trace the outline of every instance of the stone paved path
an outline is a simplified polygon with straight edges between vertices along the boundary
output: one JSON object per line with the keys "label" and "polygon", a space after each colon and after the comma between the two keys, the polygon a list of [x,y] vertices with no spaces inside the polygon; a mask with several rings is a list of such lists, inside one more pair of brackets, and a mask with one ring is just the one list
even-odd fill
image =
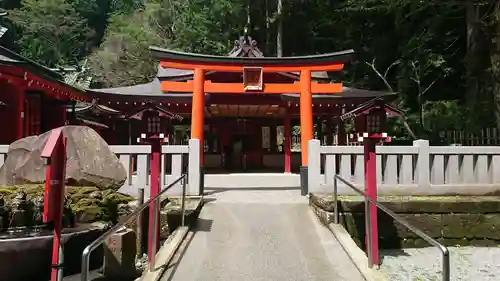
{"label": "stone paved path", "polygon": [[211,194],[213,200],[205,205],[200,216],[200,222],[196,230],[188,235],[191,239],[187,240],[169,266],[161,281],[207,281],[211,280],[232,281],[251,281],[270,280],[274,281],[313,280],[346,280],[353,281],[364,280],[330,232],[319,223],[308,208],[306,198],[299,196],[299,190],[242,190],[220,191]]}

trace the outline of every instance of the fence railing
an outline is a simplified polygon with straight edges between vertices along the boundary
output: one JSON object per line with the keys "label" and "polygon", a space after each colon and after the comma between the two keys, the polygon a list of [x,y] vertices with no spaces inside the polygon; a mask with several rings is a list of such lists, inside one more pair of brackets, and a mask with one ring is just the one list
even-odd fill
{"label": "fence railing", "polygon": [[[383,190],[386,187],[406,188],[423,191],[424,195],[428,191],[436,193],[450,186],[450,190],[457,187],[477,189],[482,187],[495,188],[500,188],[500,147],[496,146],[471,147],[455,146],[429,146],[429,142],[425,140],[416,140],[413,146],[377,146],[377,182]],[[309,191],[316,192],[329,189],[333,184],[333,176],[338,173],[342,177],[348,180],[356,186],[364,185],[364,162],[363,147],[349,146],[321,146],[318,140],[310,140],[309,145],[309,166],[308,171]]]}
{"label": "fence railing", "polygon": [[446,144],[457,144],[471,146],[497,145],[500,145],[500,131],[496,128],[485,128],[472,133],[461,130],[456,130],[440,131],[436,137]]}
{"label": "fence railing", "polygon": [[357,193],[365,198],[365,215],[367,242],[367,249],[368,265],[371,269],[373,266],[373,251],[375,251],[378,256],[379,249],[374,247],[372,244],[372,236],[371,227],[373,227],[371,219],[371,208],[369,207],[370,203],[375,205],[379,209],[391,217],[397,222],[401,224],[414,233],[432,245],[440,250],[442,258],[442,281],[450,281],[450,265],[449,252],[447,248],[425,233],[402,218],[378,201],[371,198],[364,192],[356,187],[345,179],[338,175],[334,175],[333,179],[334,181],[334,223],[339,224],[338,195],[338,181],[349,187]]}
{"label": "fence railing", "polygon": [[[179,177],[184,173],[188,173],[188,189],[187,194],[196,196],[199,192],[200,177],[199,168],[199,150],[200,148],[198,140],[190,140],[188,145],[166,145],[162,146],[162,152],[160,170],[160,186],[163,188]],[[133,194],[139,189],[149,185],[150,181],[149,166],[149,158],[151,154],[151,147],[148,145],[113,145],[109,147],[119,158],[128,173],[127,181],[120,189],[121,192]],[[180,194],[181,185],[177,183],[169,192],[170,195]],[[147,187],[144,191],[144,197],[149,199],[149,190]]]}
{"label": "fence railing", "polygon": [[[160,198],[172,187],[179,183],[182,185],[181,214],[181,226],[185,226],[185,209],[186,187],[186,182],[187,176],[184,174],[158,193],[158,194],[141,205],[130,214],[99,237],[84,249],[82,254],[81,277],[81,281],[88,281],[89,271],[90,255],[95,249],[101,245],[112,235],[116,233],[124,227],[129,222],[134,218],[142,214],[143,210],[153,203],[153,208],[151,211],[154,215],[152,222],[152,233],[157,233],[158,227],[158,209],[160,205]],[[155,269],[155,259],[158,242],[156,235],[152,235],[151,248],[147,250],[156,252],[149,253],[151,258],[149,264],[149,270],[152,271]]]}
{"label": "fence railing", "polygon": [[[187,193],[190,195],[198,195],[200,182],[199,158],[200,152],[199,140],[194,139],[189,141],[189,145],[166,145],[162,146],[162,163],[160,169],[160,186],[163,188],[178,178],[184,173],[188,174],[188,182]],[[152,148],[148,145],[111,145],[110,148],[119,158],[125,169],[127,174],[127,180],[119,191],[130,195],[137,196],[139,191],[144,191],[144,197],[149,199],[149,188],[145,188],[150,184],[149,163],[149,157]],[[3,165],[8,151],[8,145],[0,145],[0,167]],[[169,195],[179,195],[181,192],[181,185],[177,184],[169,190]]]}

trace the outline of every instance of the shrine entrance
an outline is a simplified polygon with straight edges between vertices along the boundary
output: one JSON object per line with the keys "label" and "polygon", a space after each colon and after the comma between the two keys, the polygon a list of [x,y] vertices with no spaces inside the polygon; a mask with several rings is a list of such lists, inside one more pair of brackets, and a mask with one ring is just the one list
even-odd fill
{"label": "shrine entrance", "polygon": [[[213,94],[246,95],[264,95],[268,96],[300,93],[301,160],[300,177],[303,192],[307,192],[308,149],[308,141],[313,139],[313,109],[312,94],[338,94],[342,92],[342,83],[320,83],[312,81],[312,72],[323,71],[337,72],[342,70],[345,62],[349,61],[354,51],[350,50],[334,53],[300,57],[269,58],[265,57],[230,57],[206,55],[186,53],[154,47],[150,47],[153,54],[160,62],[160,67],[167,68],[193,71],[193,79],[182,82],[178,81],[161,81],[161,90],[167,95],[171,93],[192,93],[191,135],[191,139],[199,139],[201,143],[205,143],[204,138],[206,111],[206,93]],[[242,82],[216,82],[206,79],[206,74],[215,71],[232,75],[238,75]],[[270,83],[263,80],[271,74],[279,74],[288,73],[293,76],[299,74],[299,82],[286,82]],[[204,174],[205,150],[200,149],[200,165],[201,173]],[[247,36],[242,40],[250,40]]]}
{"label": "shrine entrance", "polygon": [[224,153],[226,158],[225,163],[226,164],[224,168],[229,171],[234,172],[242,172],[246,171],[247,167],[246,157],[248,150],[248,140],[251,136],[247,134],[243,134],[239,133],[240,134],[234,134],[232,135]]}

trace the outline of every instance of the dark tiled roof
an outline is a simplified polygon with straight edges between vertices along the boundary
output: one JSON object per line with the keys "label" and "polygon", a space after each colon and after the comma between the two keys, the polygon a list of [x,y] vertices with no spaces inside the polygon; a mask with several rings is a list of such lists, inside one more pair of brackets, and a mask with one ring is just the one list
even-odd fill
{"label": "dark tiled roof", "polygon": [[101,128],[109,129],[109,126],[106,125],[98,122],[94,121],[79,117],[75,118],[84,124]]}
{"label": "dark tiled roof", "polygon": [[161,91],[161,87],[159,79],[155,78],[152,82],[143,84],[139,84],[130,86],[118,87],[111,88],[93,89],[89,89],[88,92],[104,93],[124,95],[139,95],[146,96],[161,95],[165,94]]}
{"label": "dark tiled roof", "polygon": [[351,119],[358,115],[375,106],[377,106],[384,107],[388,112],[393,114],[395,116],[404,116],[404,112],[400,109],[394,106],[389,104],[384,101],[383,97],[378,96],[380,97],[373,98],[359,105],[354,109],[350,111],[339,116],[340,120],[344,121],[348,119]]}
{"label": "dark tiled roof", "polygon": [[[318,95],[313,95],[313,98],[320,99],[337,99],[344,98],[342,99],[351,98],[371,98],[385,96],[395,96],[398,94],[392,92],[374,91],[370,90],[353,88],[349,87],[343,87],[342,92],[338,94]],[[296,99],[300,98],[300,94],[283,94],[282,97],[284,99]]]}
{"label": "dark tiled roof", "polygon": [[136,115],[142,116],[142,112],[152,110],[159,112],[162,116],[172,119],[176,119],[181,121],[183,118],[179,115],[168,110],[159,105],[153,101],[147,101],[145,104],[140,107],[133,109],[132,111],[128,112],[121,116],[121,118],[133,118],[133,116],[138,116]]}
{"label": "dark tiled roof", "polygon": [[[96,97],[103,97],[107,94],[114,94],[120,97],[151,98],[157,99],[176,98],[190,98],[192,95],[188,93],[170,93],[166,94],[161,91],[161,81],[168,80],[178,80],[185,81],[193,78],[193,71],[158,67],[157,77],[153,81],[149,83],[123,87],[100,89],[90,89],[89,92]],[[197,57],[224,59],[237,59],[245,58],[253,60],[257,59],[266,60],[281,60],[287,58],[266,58],[262,52],[258,49],[256,41],[249,36],[244,35],[235,41],[235,46],[227,57],[217,56],[209,56],[171,51],[153,47],[152,50],[158,54],[166,51],[174,54],[187,55],[193,55]],[[348,87],[344,87],[343,92],[337,95],[312,95],[316,99],[361,98],[371,98],[381,96],[388,96],[395,95],[395,93],[391,93],[379,91],[373,91]],[[312,56],[296,57],[302,59],[309,58],[320,58],[323,56],[339,56],[344,59],[352,54],[352,51],[347,51],[329,54]],[[312,78],[319,80],[329,80],[327,72],[312,72]],[[283,72],[278,74],[297,80],[299,79],[299,73],[293,72]],[[299,94],[283,94],[282,99],[294,99],[299,97]],[[207,76],[215,72],[208,72]]]}
{"label": "dark tiled roof", "polygon": [[193,75],[193,71],[189,70],[184,70],[167,68],[163,68],[159,65],[157,74],[157,78],[161,80],[173,80],[181,78],[185,78],[187,80],[191,79]]}
{"label": "dark tiled roof", "polygon": [[319,63],[327,63],[332,62],[343,63],[349,61],[354,53],[354,50],[347,50],[331,53],[307,56],[285,57],[233,57],[225,56],[207,55],[183,52],[160,48],[158,47],[149,47],[155,57],[159,59],[166,59],[176,61],[192,61],[198,63],[219,63],[229,65],[236,63],[243,63],[249,66],[257,66],[288,65],[295,65],[298,63],[312,64]]}
{"label": "dark tiled roof", "polygon": [[[244,35],[234,42],[234,46],[228,55],[228,57],[240,57],[261,58],[265,58],[264,54],[260,50],[257,45],[257,41],[254,40],[249,36]],[[183,70],[159,67],[158,71],[157,76],[160,80],[167,80],[192,79],[193,71],[189,70]],[[329,79],[327,72],[312,72],[311,74],[313,79]],[[299,73],[295,72],[290,72],[286,73],[279,73],[282,75],[287,76],[293,79],[299,79]],[[211,74],[212,72],[208,72],[207,76]]]}
{"label": "dark tiled roof", "polygon": [[91,103],[79,103],[77,108],[75,105],[75,112],[80,114],[84,114],[88,112],[91,112],[95,114],[99,114],[116,115],[120,114],[121,112],[119,111],[103,105],[98,104],[96,100],[95,100]]}
{"label": "dark tiled roof", "polygon": [[65,82],[63,75],[44,66],[21,55],[8,49],[3,46],[0,46],[0,64],[6,65],[17,66],[21,67],[26,70],[36,75],[42,79],[56,83],[62,85],[71,89],[75,92],[84,93],[84,91],[72,85]]}
{"label": "dark tiled roof", "polygon": [[31,71],[35,74],[42,76],[44,78],[50,78],[50,80],[58,80],[56,82],[65,83],[61,81],[63,78],[61,74],[50,69],[40,64],[20,55],[20,54],[14,52],[0,45],[0,62],[3,63],[13,65],[21,65]]}
{"label": "dark tiled roof", "polygon": [[161,84],[159,79],[155,78],[153,81],[148,83],[129,86],[111,88],[95,89],[89,89],[87,92],[95,98],[109,98],[109,95],[113,95],[113,98],[124,98],[122,99],[131,98],[152,99],[168,99],[169,97],[176,98],[191,98],[192,94],[190,93],[170,93],[166,94],[161,91]]}
{"label": "dark tiled roof", "polygon": [[0,63],[12,64],[19,63],[21,62],[19,61],[4,55],[0,54]]}

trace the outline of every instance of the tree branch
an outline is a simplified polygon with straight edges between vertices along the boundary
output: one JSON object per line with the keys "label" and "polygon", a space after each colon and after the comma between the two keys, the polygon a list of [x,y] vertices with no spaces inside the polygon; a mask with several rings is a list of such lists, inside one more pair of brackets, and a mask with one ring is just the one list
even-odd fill
{"label": "tree branch", "polygon": [[418,139],[414,132],[411,129],[407,121],[406,122],[406,117],[404,116],[400,117],[402,118],[403,124],[405,128],[411,136],[414,140]]}
{"label": "tree branch", "polygon": [[[387,75],[391,68],[401,63],[401,60],[397,60],[392,63],[386,70],[383,75],[379,72],[375,66],[375,59],[373,59],[372,63],[365,62],[366,64],[372,68],[372,69],[377,75],[384,83],[390,92],[394,92],[394,91],[392,87],[387,80]],[[400,117],[403,122],[403,124],[405,128],[411,136],[414,139],[418,139],[417,137],[410,127],[406,119],[405,115],[400,116]]]}
{"label": "tree branch", "polygon": [[430,83],[424,91],[421,91],[423,92],[418,95],[422,96],[434,85],[437,81],[437,79],[436,79],[431,83]]}
{"label": "tree branch", "polygon": [[[372,69],[383,82],[386,86],[391,92],[395,92],[394,91],[392,87],[388,82],[385,76],[384,76],[376,69],[375,64],[375,59],[373,59],[372,63],[365,62],[366,64],[372,68]],[[391,65],[392,67],[392,64]],[[387,74],[387,71],[386,72]]]}
{"label": "tree branch", "polygon": [[388,73],[392,68],[393,67],[401,63],[401,60],[399,59],[395,61],[386,69],[386,70],[384,74],[384,79],[386,79],[388,74]]}

